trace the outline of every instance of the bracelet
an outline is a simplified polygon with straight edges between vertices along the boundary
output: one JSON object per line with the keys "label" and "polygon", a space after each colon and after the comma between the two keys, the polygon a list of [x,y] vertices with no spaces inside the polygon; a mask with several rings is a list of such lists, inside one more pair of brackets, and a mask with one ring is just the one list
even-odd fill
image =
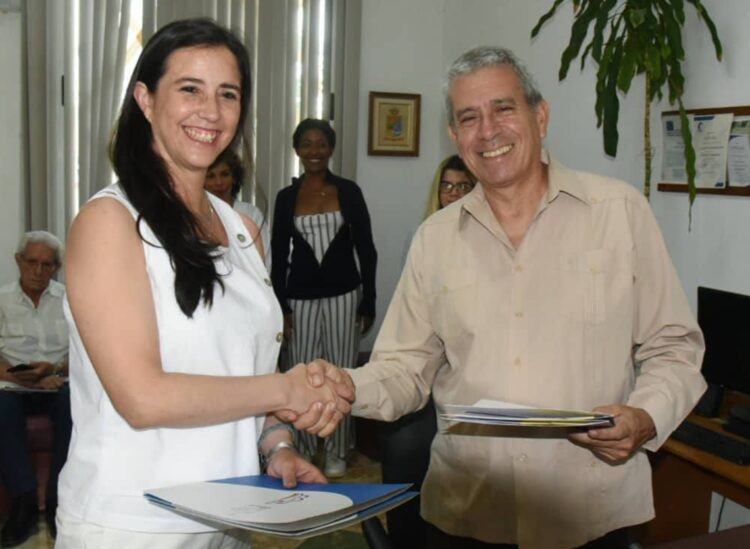
{"label": "bracelet", "polygon": [[287,430],[293,437],[295,432],[294,428],[290,425],[282,422],[279,422],[263,430],[257,442],[257,446],[260,447],[267,436],[273,432],[282,429]]}
{"label": "bracelet", "polygon": [[269,463],[274,455],[278,452],[283,449],[290,449],[296,452],[296,448],[292,443],[284,441],[280,441],[271,448],[267,453],[264,458],[266,463]]}

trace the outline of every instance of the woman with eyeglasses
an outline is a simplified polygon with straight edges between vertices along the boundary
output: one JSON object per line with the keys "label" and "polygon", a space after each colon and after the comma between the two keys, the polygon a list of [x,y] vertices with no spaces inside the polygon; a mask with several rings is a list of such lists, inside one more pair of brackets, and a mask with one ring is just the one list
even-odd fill
{"label": "woman with eyeglasses", "polygon": [[431,188],[425,218],[440,209],[458,200],[470,192],[476,184],[476,179],[459,156],[454,154],[443,160],[437,169]]}
{"label": "woman with eyeglasses", "polygon": [[[435,408],[431,398],[423,409],[403,417],[392,423],[383,423],[383,446],[382,469],[383,481],[390,483],[413,482],[415,491],[420,489],[429,465],[431,443],[437,430]],[[470,192],[476,184],[476,179],[458,155],[453,155],[446,158],[440,163],[432,182],[425,218],[458,200]],[[420,502],[418,496],[398,508],[387,512],[387,520],[389,536],[397,549],[418,549],[427,547],[425,537],[426,523],[420,516]]]}

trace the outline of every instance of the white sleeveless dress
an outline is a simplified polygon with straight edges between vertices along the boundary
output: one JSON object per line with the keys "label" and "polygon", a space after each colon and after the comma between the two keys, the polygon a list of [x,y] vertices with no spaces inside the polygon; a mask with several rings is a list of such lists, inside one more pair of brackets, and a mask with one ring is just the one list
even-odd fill
{"label": "white sleeveless dress", "polygon": [[[213,528],[149,504],[142,495],[145,489],[195,481],[259,473],[257,442],[264,416],[204,427],[132,429],[115,410],[96,373],[83,345],[66,301],[65,313],[70,329],[70,369],[71,403],[74,426],[68,460],[61,474],[59,486],[59,509],[75,519],[111,528],[144,532],[207,532]],[[201,302],[190,319],[179,310],[174,291],[174,274],[167,254],[161,247],[145,221],[140,225],[148,275],[150,281],[159,329],[160,356],[164,371],[225,376],[259,375],[272,373],[276,367],[282,323],[282,315],[265,268],[248,232],[237,213],[221,200],[207,194],[225,228],[230,241],[215,264],[224,284],[224,292],[217,288],[210,309]],[[114,184],[95,195],[92,200],[108,197],[116,199],[137,216],[119,184]]]}

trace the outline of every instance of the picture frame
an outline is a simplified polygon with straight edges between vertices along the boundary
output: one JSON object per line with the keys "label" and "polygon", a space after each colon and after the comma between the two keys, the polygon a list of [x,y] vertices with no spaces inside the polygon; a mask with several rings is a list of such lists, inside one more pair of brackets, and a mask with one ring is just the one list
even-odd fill
{"label": "picture frame", "polygon": [[420,134],[420,118],[421,94],[414,94],[371,91],[369,95],[368,155],[379,156],[419,156]]}

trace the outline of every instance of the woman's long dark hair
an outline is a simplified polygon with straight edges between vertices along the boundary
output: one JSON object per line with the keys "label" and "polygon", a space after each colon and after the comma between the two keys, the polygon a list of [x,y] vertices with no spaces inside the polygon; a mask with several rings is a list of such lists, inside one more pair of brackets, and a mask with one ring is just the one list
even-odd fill
{"label": "woman's long dark hair", "polygon": [[163,27],[147,42],[141,54],[128,86],[111,144],[111,158],[114,169],[127,196],[139,215],[137,224],[140,235],[140,220],[146,221],[169,256],[175,273],[175,295],[180,308],[186,316],[191,318],[201,299],[208,305],[212,304],[215,283],[224,288],[213,263],[216,247],[201,240],[196,219],[175,192],[167,166],[159,154],[154,150],[151,126],[136,102],[133,93],[137,82],[143,82],[151,93],[155,92],[161,78],[166,71],[169,56],[178,49],[192,47],[227,47],[236,59],[241,78],[241,108],[237,132],[229,146],[233,146],[241,139],[242,129],[250,103],[251,77],[248,55],[241,41],[229,31],[209,19],[190,19],[173,22]]}

